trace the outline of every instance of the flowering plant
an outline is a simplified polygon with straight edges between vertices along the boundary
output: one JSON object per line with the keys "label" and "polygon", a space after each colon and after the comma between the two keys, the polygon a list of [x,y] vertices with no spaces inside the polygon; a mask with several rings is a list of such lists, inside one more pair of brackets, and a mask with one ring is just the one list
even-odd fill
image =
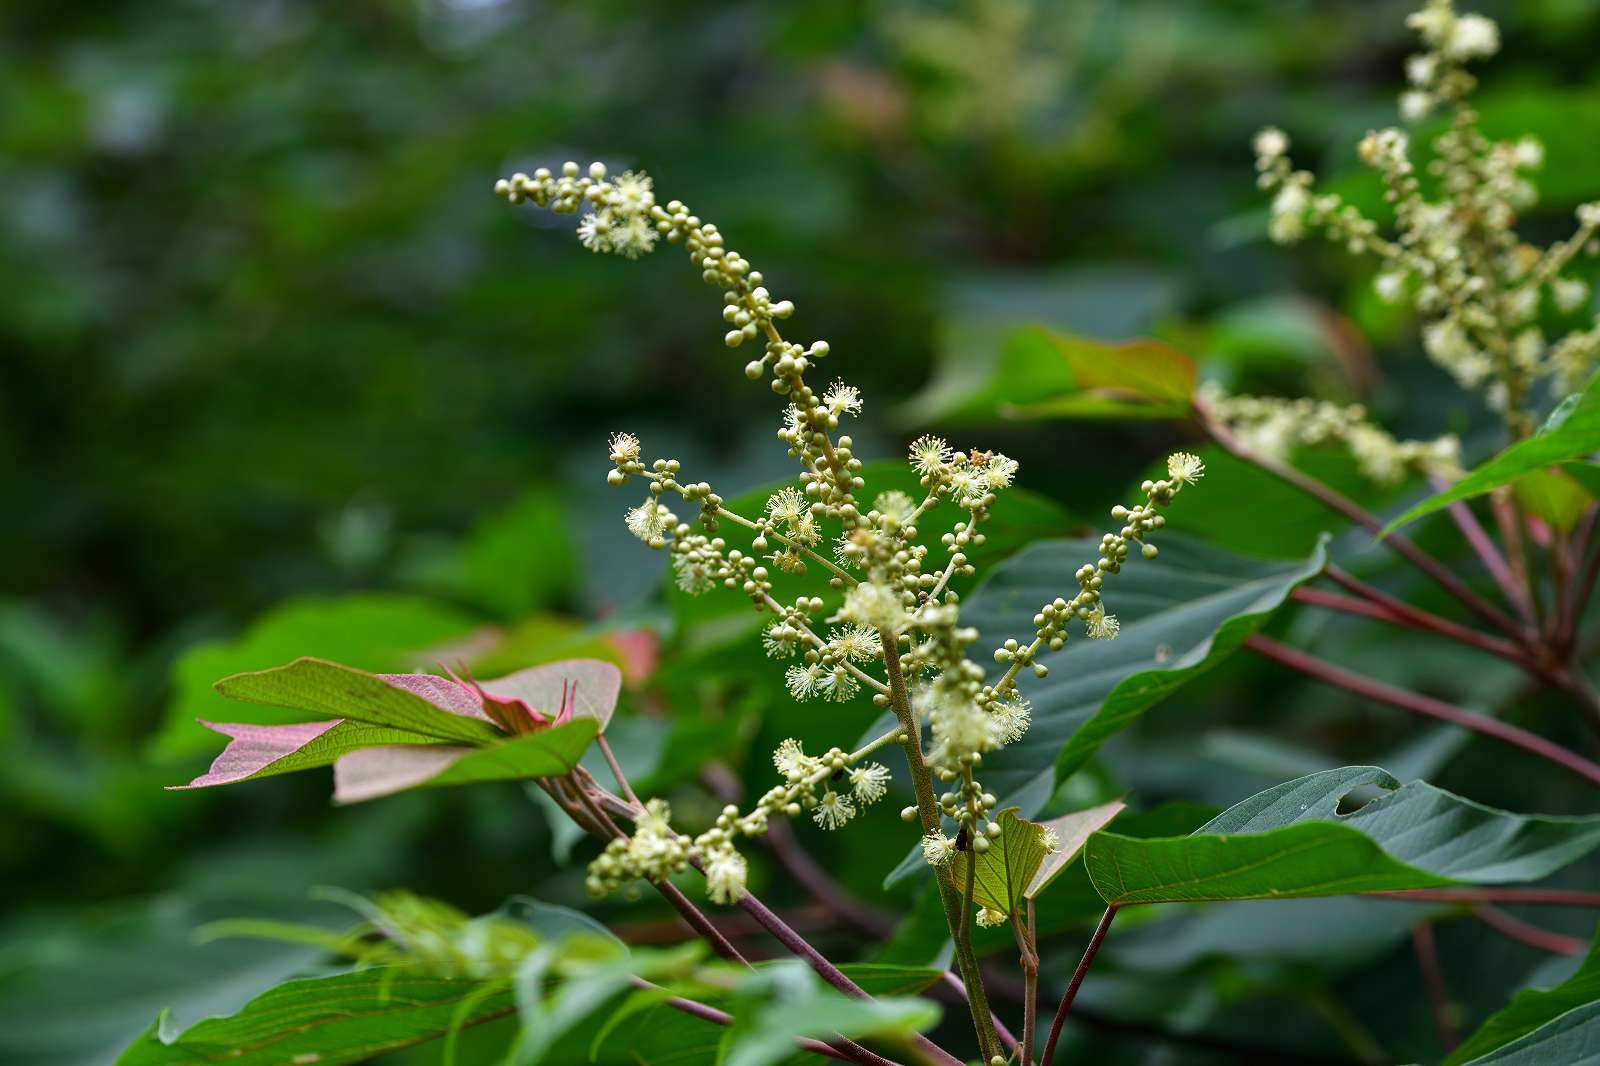
{"label": "flowering plant", "polygon": [[[1600,560],[1590,543],[1597,507],[1534,506],[1518,485],[1585,474],[1551,471],[1600,451],[1600,393],[1589,377],[1600,351],[1600,323],[1549,339],[1537,322],[1545,294],[1559,313],[1576,312],[1588,289],[1563,273],[1600,231],[1600,203],[1581,207],[1577,234],[1542,251],[1521,243],[1512,228],[1539,154],[1532,142],[1490,143],[1477,128],[1466,65],[1499,47],[1494,23],[1432,0],[1412,20],[1425,49],[1410,61],[1402,111],[1413,121],[1449,109],[1426,190],[1398,130],[1369,134],[1358,154],[1383,175],[1397,237],[1290,165],[1288,136],[1270,128],[1255,139],[1261,187],[1272,192],[1270,235],[1287,244],[1316,229],[1381,260],[1380,295],[1416,307],[1427,354],[1502,416],[1510,447],[1469,474],[1456,438],[1399,442],[1352,406],[1241,395],[1194,382],[1194,365],[1168,348],[1108,349],[1074,379],[1106,409],[1184,413],[1224,451],[1304,491],[1376,536],[1499,634],[1411,605],[1330,564],[1326,537],[1306,560],[1270,566],[1162,533],[1179,494],[1205,492],[1206,462],[1188,450],[1168,454],[1098,540],[1031,544],[970,588],[1022,471],[1007,455],[925,433],[909,443],[905,484],[877,485],[848,427],[866,409],[859,389],[837,378],[818,386],[831,347],[784,337],[796,308],[712,225],[679,200],[659,201],[649,175],[571,162],[498,181],[501,198],[577,218],[576,237],[590,251],[635,259],[673,244],[721,295],[725,346],[749,353],[743,373],[779,397],[776,436],[799,471],[749,509],[625,431],[608,438],[609,485],[644,491],[622,518],[632,536],[666,556],[679,593],[742,597],[758,616],[770,687],[811,706],[837,739],[825,749],[787,737],[771,753],[770,785],[750,804],[723,793],[714,813],[638,791],[606,734],[624,687],[620,670],[599,660],[569,659],[482,683],[451,674],[369,674],[313,658],[219,682],[224,696],[298,710],[317,722],[214,725],[231,743],[193,788],[332,764],[338,801],[353,802],[416,787],[521,778],[597,844],[582,883],[595,899],[651,888],[721,960],[627,950],[581,919],[474,920],[402,895],[354,903],[367,922],[327,946],[358,965],[474,982],[466,1013],[510,997],[521,1022],[516,1061],[538,1061],[577,1020],[631,989],[624,1015],[666,1009],[744,1037],[738,1062],[774,1062],[795,1051],[873,1065],[893,1054],[931,1063],[1051,1064],[1080,987],[1118,912],[1146,904],[1365,894],[1487,903],[1476,886],[1539,879],[1600,845],[1600,818],[1510,814],[1368,765],[1321,770],[1249,797],[1209,819],[1140,832],[1121,797],[1074,792],[1073,777],[1103,743],[1163,696],[1240,646],[1360,695],[1506,743],[1600,786],[1600,764],[1513,724],[1348,672],[1259,632],[1289,600],[1421,630],[1508,660],[1600,723],[1600,704],[1579,662],[1577,632]],[[757,896],[750,848],[765,843],[793,879],[866,932],[887,931],[796,845],[785,819],[840,832],[898,791],[907,857],[889,881],[923,880],[924,925],[912,915],[892,936],[936,941],[916,992],[938,984],[964,1003],[971,1031],[934,1031],[937,1011],[866,986],[884,974],[839,967]],[[1389,525],[1291,465],[1297,445],[1344,445],[1368,479],[1392,486],[1419,472],[1438,479],[1441,492]],[[1050,931],[1039,923],[1040,899],[1072,873],[1100,915],[1045,1032],[1038,1008]],[[1406,520],[1447,508],[1517,618],[1393,529]],[[680,884],[700,881],[712,908],[737,908],[807,967],[759,969]],[[1017,1035],[1002,1022],[980,956],[990,929],[1011,934],[1021,973]],[[1515,1008],[1468,1045],[1486,1056],[1543,1033],[1548,1011]],[[1463,501],[1489,495],[1506,550],[1494,546]],[[776,1022],[773,1001],[806,1004],[804,1026]],[[1363,787],[1381,794],[1352,813],[1340,804]],[[1568,997],[1593,986],[1592,956]],[[1548,551],[1547,566],[1530,563],[1528,545]],[[1325,577],[1348,595],[1309,587]]]}

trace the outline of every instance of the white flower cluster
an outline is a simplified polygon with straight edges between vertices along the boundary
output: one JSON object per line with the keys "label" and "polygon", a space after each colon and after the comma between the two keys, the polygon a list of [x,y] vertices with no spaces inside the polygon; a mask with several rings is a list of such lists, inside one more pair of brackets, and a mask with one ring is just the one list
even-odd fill
{"label": "white flower cluster", "polygon": [[[1600,254],[1600,202],[1580,206],[1574,236],[1541,249],[1522,241],[1513,230],[1517,218],[1537,197],[1526,173],[1541,167],[1545,153],[1535,138],[1493,142],[1482,133],[1469,97],[1477,82],[1465,64],[1497,53],[1500,39],[1494,22],[1480,15],[1456,13],[1451,0],[1430,0],[1408,20],[1425,47],[1405,64],[1409,87],[1399,100],[1402,118],[1415,122],[1444,107],[1452,121],[1434,140],[1430,172],[1437,180],[1437,199],[1428,199],[1411,159],[1407,134],[1395,128],[1371,133],[1359,143],[1359,158],[1382,175],[1395,218],[1395,236],[1382,236],[1378,225],[1336,195],[1314,191],[1312,175],[1290,165],[1288,136],[1274,127],[1259,132],[1254,143],[1260,187],[1273,192],[1269,233],[1278,243],[1291,243],[1313,230],[1321,230],[1356,254],[1375,254],[1381,265],[1374,284],[1383,300],[1410,302],[1423,317],[1422,341],[1425,352],[1464,388],[1482,392],[1490,407],[1502,413],[1515,436],[1531,432],[1535,422],[1530,402],[1540,381],[1551,380],[1562,392],[1577,388],[1600,360],[1600,318],[1592,313],[1587,283],[1561,274],[1579,253]],[[1558,315],[1587,312],[1588,323],[1557,339],[1548,338],[1538,322],[1545,296]]]}
{"label": "white flower cluster", "polygon": [[[680,202],[656,205],[648,179],[632,173],[609,183],[599,164],[585,178],[569,163],[560,177],[517,175],[500,185],[503,196],[571,214],[590,204],[578,237],[596,251],[647,252],[652,242],[632,234],[640,217],[653,220],[656,235],[684,244],[706,281],[724,289],[725,343],[736,347],[765,336],[765,354],[745,367],[751,379],[771,374],[772,390],[789,401],[779,436],[802,466],[798,484],[773,492],[758,516],[737,515],[708,484],[683,481],[677,459],[645,460],[639,439],[621,432],[608,441],[611,485],[643,479],[649,495],[624,516],[629,531],[653,548],[669,550],[677,587],[695,595],[719,586],[740,591],[770,618],[760,637],[768,656],[790,660],[783,679],[793,698],[843,703],[869,691],[874,705],[894,708],[899,725],[856,751],[810,756],[792,739],[779,747],[773,760],[784,781],[762,795],[748,815],[729,805],[708,830],[691,839],[672,830],[667,804],[654,799],[637,815],[633,835],[613,841],[590,867],[589,890],[602,894],[633,878],[663,879],[692,864],[704,871],[712,899],[732,903],[743,893],[748,866],[735,848],[736,839],[765,833],[771,814],[797,817],[805,810],[822,829],[838,829],[887,793],[891,773],[867,757],[886,744],[904,745],[920,805],[901,812],[909,820],[924,819],[924,851],[936,866],[963,848],[983,853],[1000,830],[990,815],[998,800],[973,775],[984,754],[1023,738],[1031,722],[1029,706],[1014,684],[1021,666],[1046,674],[1035,654],[1065,643],[1067,620],[1077,618],[1091,638],[1111,639],[1120,626],[1100,601],[1103,578],[1119,571],[1135,542],[1149,559],[1157,550],[1143,539],[1165,522],[1156,509],[1204,473],[1199,459],[1182,453],[1171,458],[1168,479],[1144,483],[1145,503],[1111,512],[1124,526],[1101,540],[1100,560],[1079,570],[1077,594],[1042,608],[1030,647],[1010,640],[995,656],[1011,666],[994,686],[966,652],[979,634],[960,625],[959,595],[950,583],[976,573],[969,554],[984,545],[991,507],[1016,478],[1019,464],[1002,454],[974,449],[959,452],[938,436],[923,436],[910,445],[909,461],[925,493],[920,501],[903,491],[884,492],[864,514],[854,496],[864,486],[850,436],[832,437],[841,420],[863,409],[859,391],[838,381],[818,395],[804,375],[829,349],[822,341],[803,348],[783,340],[775,324],[793,313],[793,304],[773,299],[747,261],[725,246],[720,231],[690,214]],[[843,602],[829,618],[822,597],[802,595],[786,606],[774,600],[769,565],[798,577],[819,566]],[[945,562],[934,563],[918,525],[943,504],[962,513],[939,537]],[[733,547],[717,532],[724,521],[750,531],[750,552]],[[698,530],[664,505],[669,493],[698,508]],[[837,523],[832,557],[823,556],[824,523]],[[937,798],[931,794],[932,775],[952,786]],[[920,732],[925,724],[933,741],[924,759]],[[958,825],[956,838],[943,835],[942,817]]]}
{"label": "white flower cluster", "polygon": [[1459,439],[1449,433],[1431,441],[1399,440],[1366,420],[1366,409],[1358,404],[1342,405],[1305,398],[1293,399],[1230,394],[1213,382],[1202,384],[1197,398],[1211,420],[1229,430],[1250,450],[1273,459],[1289,460],[1295,446],[1340,444],[1349,449],[1363,474],[1378,484],[1395,485],[1414,472],[1457,478],[1461,475]]}

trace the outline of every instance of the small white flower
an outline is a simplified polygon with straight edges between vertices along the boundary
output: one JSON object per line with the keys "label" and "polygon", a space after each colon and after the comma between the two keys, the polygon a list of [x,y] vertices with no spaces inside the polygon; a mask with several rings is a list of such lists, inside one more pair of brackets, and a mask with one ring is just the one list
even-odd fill
{"label": "small white flower", "polygon": [[693,551],[674,554],[672,562],[678,588],[689,595],[698,596],[712,589],[716,583],[716,560],[703,551]]}
{"label": "small white flower", "polygon": [[658,233],[648,218],[643,215],[633,215],[627,217],[624,221],[611,227],[608,236],[610,246],[608,250],[619,253],[632,260],[651,251],[658,237]]}
{"label": "small white flower", "polygon": [[1001,745],[1008,745],[1015,742],[1025,735],[1031,724],[1031,709],[1028,701],[1013,691],[1007,699],[989,704],[989,709],[997,742]]}
{"label": "small white flower", "polygon": [[1004,924],[1007,920],[1007,915],[1003,912],[983,906],[978,908],[975,917],[977,925],[986,928],[991,928]]}
{"label": "small white flower", "polygon": [[833,651],[843,659],[859,662],[874,659],[879,655],[881,647],[876,631],[868,626],[859,623],[835,628],[829,633],[829,641]]}
{"label": "small white flower", "polygon": [[1580,308],[1589,297],[1589,287],[1583,280],[1568,278],[1558,278],[1552,284],[1552,296],[1558,308],[1564,312],[1571,312]]}
{"label": "small white flower", "polygon": [[705,872],[708,894],[712,901],[721,904],[735,904],[745,895],[748,870],[747,862],[738,852],[729,848],[714,855],[705,865]]}
{"label": "small white flower", "polygon": [[844,702],[854,697],[859,691],[860,686],[858,681],[842,663],[823,673],[816,686],[817,690],[825,699],[835,702]]}
{"label": "small white flower", "polygon": [[873,508],[887,518],[891,518],[899,524],[909,521],[917,506],[916,501],[909,495],[898,490],[891,490],[880,494],[873,500]]}
{"label": "small white flower", "polygon": [[1169,478],[1177,484],[1181,484],[1199,481],[1204,475],[1205,469],[1204,464],[1197,456],[1186,452],[1178,452],[1168,456],[1167,467]]}
{"label": "small white flower", "polygon": [[1540,169],[1543,165],[1545,157],[1544,146],[1536,137],[1526,136],[1516,142],[1512,150],[1512,157],[1515,164],[1519,169],[1530,170]]}
{"label": "small white flower", "polygon": [[1407,277],[1404,272],[1396,271],[1387,271],[1378,274],[1374,280],[1374,287],[1380,299],[1384,302],[1390,304],[1396,304],[1404,297]]}
{"label": "small white flower", "polygon": [[824,795],[813,812],[813,821],[822,828],[830,830],[838,829],[855,816],[856,811],[850,800],[840,793],[829,790]]}
{"label": "small white flower", "polygon": [[886,585],[864,581],[850,589],[840,610],[833,620],[837,621],[861,623],[872,627],[880,633],[898,633],[906,628],[906,612],[899,593]]}
{"label": "small white flower", "polygon": [[588,213],[581,221],[577,229],[577,234],[582,244],[587,248],[597,253],[608,252],[611,248],[611,236],[614,226],[613,220],[608,210]]}
{"label": "small white flower", "polygon": [[853,768],[849,773],[848,778],[854,798],[863,805],[874,803],[883,797],[887,791],[887,784],[891,776],[889,769],[878,763],[871,763]]}
{"label": "small white flower", "polygon": [[654,203],[653,181],[645,172],[628,171],[614,181],[611,202],[619,211],[629,214],[645,214]]}
{"label": "small white flower", "polygon": [[817,695],[824,680],[828,676],[826,671],[817,663],[794,665],[788,668],[785,675],[786,684],[792,696],[798,700],[805,700]]}
{"label": "small white flower", "polygon": [[1059,834],[1056,828],[1052,826],[1044,826],[1041,832],[1040,843],[1047,854],[1054,854],[1060,851],[1061,847]]}
{"label": "small white flower", "polygon": [[627,511],[625,518],[625,523],[629,531],[640,540],[648,543],[660,537],[666,532],[671,515],[664,506],[660,505],[653,496],[637,507]]}
{"label": "small white flower", "polygon": [[1019,468],[1019,464],[1015,461],[1000,453],[993,453],[984,469],[984,475],[990,488],[995,490],[1009,488]]}
{"label": "small white flower", "polygon": [[1289,137],[1280,129],[1268,126],[1259,131],[1254,137],[1253,148],[1258,159],[1270,162],[1284,155],[1290,147]]}
{"label": "small white flower", "polygon": [[1419,90],[1411,90],[1401,94],[1399,101],[1399,110],[1403,119],[1408,122],[1417,122],[1427,117],[1433,110],[1436,100],[1433,94]]}
{"label": "small white flower", "polygon": [[949,467],[954,455],[948,444],[941,438],[931,435],[924,435],[912,443],[909,454],[912,465],[921,475],[932,475],[942,473]]}
{"label": "small white flower", "polygon": [[855,387],[839,382],[834,382],[823,396],[823,402],[835,417],[846,413],[857,414],[862,408],[862,402],[859,390]]}
{"label": "small white flower", "polygon": [[1437,72],[1438,66],[1437,57],[1431,54],[1418,54],[1410,57],[1406,60],[1405,67],[1407,78],[1411,84],[1424,88],[1432,82]]}
{"label": "small white flower", "polygon": [[809,505],[801,494],[792,487],[786,487],[768,498],[766,506],[767,513],[772,520],[792,524],[799,520],[802,515],[810,516]]}
{"label": "small white flower", "polygon": [[1488,57],[1498,51],[1500,42],[1497,25],[1491,20],[1478,14],[1467,14],[1456,17],[1444,45],[1444,51],[1453,58],[1468,59]]}
{"label": "small white flower", "polygon": [[1292,243],[1304,235],[1305,225],[1303,216],[1310,204],[1310,197],[1303,185],[1291,181],[1281,188],[1271,203],[1271,218],[1269,233],[1273,240],[1279,243]]}
{"label": "small white flower", "polygon": [[786,778],[806,775],[817,768],[816,760],[804,753],[801,743],[797,739],[790,738],[783,741],[774,752],[773,759],[776,770]]}
{"label": "small white flower", "polygon": [[952,495],[958,502],[969,503],[981,500],[990,491],[990,483],[986,474],[968,465],[953,467],[947,475]]}
{"label": "small white flower", "polygon": [[618,432],[611,437],[609,443],[611,461],[615,464],[620,465],[627,462],[637,461],[640,455],[641,444],[639,439],[633,434],[624,432]]}
{"label": "small white flower", "polygon": [[931,832],[922,837],[921,848],[925,859],[930,865],[939,866],[947,864],[957,852],[954,840],[946,836],[941,832]]}
{"label": "small white flower", "polygon": [[1096,603],[1086,620],[1086,632],[1091,639],[1102,640],[1110,640],[1115,638],[1120,630],[1120,623],[1116,616],[1105,612],[1103,604]]}

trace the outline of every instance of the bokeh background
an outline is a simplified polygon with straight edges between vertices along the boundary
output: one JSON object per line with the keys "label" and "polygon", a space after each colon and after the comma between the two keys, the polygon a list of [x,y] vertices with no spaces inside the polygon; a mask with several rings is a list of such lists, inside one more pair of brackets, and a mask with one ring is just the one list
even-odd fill
{"label": "bokeh background", "polygon": [[[317,913],[307,886],[412,887],[479,911],[520,890],[574,894],[540,810],[512,786],[396,798],[368,809],[330,810],[324,780],[285,779],[224,795],[163,793],[216,751],[192,719],[220,713],[207,686],[219,675],[315,651],[378,668],[422,647],[488,639],[505,663],[590,646],[606,628],[649,629],[674,663],[682,615],[661,597],[660,562],[621,530],[626,499],[604,486],[606,435],[627,427],[730,495],[785,474],[773,399],[720,343],[719,303],[670,248],[634,265],[581,251],[566,220],[510,209],[489,192],[496,176],[570,158],[649,169],[660,191],[712,218],[798,308],[796,335],[830,340],[837,370],[868,397],[858,451],[891,456],[921,428],[939,428],[1019,457],[1025,486],[1058,502],[1061,533],[1096,519],[1184,430],[1170,426],[1009,423],[961,408],[962,384],[982,381],[1004,329],[1033,320],[1107,340],[1157,333],[1197,356],[1208,374],[1242,387],[1364,401],[1400,433],[1476,432],[1484,417],[1418,357],[1411,321],[1371,297],[1369,269],[1316,244],[1285,252],[1268,244],[1248,139],[1269,121],[1292,133],[1297,156],[1357,199],[1377,200],[1351,149],[1363,131],[1394,122],[1407,4],[1273,0],[632,3],[495,0],[8,2],[0,14],[0,498],[0,1063],[102,1063],[169,1005],[186,1021],[225,1008],[307,963],[304,949],[193,938],[194,926],[217,916]],[[1331,756],[1428,740],[1381,711],[1351,720],[1339,698],[1243,662],[1156,710],[1112,766],[1142,796],[1227,802],[1305,767],[1297,748],[1241,731],[1262,722]],[[1383,996],[1419,994],[1357,968],[1265,996],[1250,978],[1311,968],[1310,959],[1215,959],[1191,936],[1176,955],[1124,962],[1163,973],[1162,1018],[1101,1036],[1130,1061],[1204,1062],[1209,1052],[1138,1028],[1237,1034],[1271,1010],[1302,1049],[1378,1045],[1385,1060],[1428,1056],[1428,1031],[1384,1017]],[[1539,133],[1549,152],[1530,236],[1562,234],[1574,204],[1600,191],[1600,6],[1590,0],[1484,3],[1505,34],[1481,100],[1490,131]],[[1318,524],[1277,499],[1237,513],[1231,543],[1270,555],[1302,551]],[[1443,947],[1468,1002],[1478,966],[1530,972],[1540,958],[1462,928]],[[1396,671],[1375,635],[1334,630],[1346,661]],[[728,705],[755,722],[782,696],[773,685],[742,687]],[[1413,683],[1448,689],[1453,660],[1416,656]],[[665,675],[681,695],[705,684],[704,665]],[[1492,772],[1494,755],[1468,756],[1453,773]]]}

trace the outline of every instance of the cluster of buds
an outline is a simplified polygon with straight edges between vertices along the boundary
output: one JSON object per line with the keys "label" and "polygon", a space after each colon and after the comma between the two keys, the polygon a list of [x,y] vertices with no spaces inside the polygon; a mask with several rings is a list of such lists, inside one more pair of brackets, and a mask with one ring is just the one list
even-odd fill
{"label": "cluster of buds", "polygon": [[1296,446],[1342,445],[1348,449],[1364,476],[1381,485],[1395,485],[1412,473],[1432,474],[1451,479],[1461,476],[1459,439],[1450,433],[1431,440],[1399,440],[1367,420],[1365,407],[1358,404],[1343,405],[1306,398],[1291,399],[1230,394],[1214,382],[1202,384],[1198,398],[1210,420],[1226,428],[1253,452],[1280,460],[1288,460]]}
{"label": "cluster of buds", "polygon": [[[1027,664],[1044,677],[1039,649],[1064,645],[1068,619],[1079,618],[1092,638],[1115,637],[1118,620],[1106,613],[1099,593],[1105,575],[1118,573],[1134,543],[1150,558],[1156,549],[1143,539],[1165,522],[1156,509],[1203,471],[1192,455],[1173,456],[1169,479],[1144,484],[1145,503],[1112,511],[1123,528],[1103,538],[1099,561],[1080,570],[1077,595],[1048,604],[1035,619],[1036,639],[1027,649],[1010,640],[996,657],[1011,665],[999,684],[985,685],[985,671],[966,654],[979,633],[960,624],[959,596],[950,582],[976,573],[969,555],[984,545],[991,507],[1016,478],[1018,463],[997,452],[954,449],[940,437],[923,436],[911,444],[908,459],[925,493],[920,501],[901,491],[882,492],[863,513],[855,494],[865,487],[851,438],[834,432],[863,406],[858,390],[837,380],[818,395],[804,376],[829,350],[822,341],[803,348],[783,340],[776,324],[793,313],[792,303],[774,300],[746,259],[725,246],[721,232],[677,202],[656,206],[648,179],[632,173],[610,183],[597,163],[585,178],[569,163],[560,178],[518,175],[497,186],[509,199],[571,213],[591,205],[578,236],[595,251],[631,254],[650,249],[650,242],[619,237],[648,215],[658,236],[684,244],[704,279],[724,290],[725,342],[734,348],[765,338],[765,354],[745,367],[751,379],[770,375],[773,391],[789,400],[778,435],[801,465],[798,484],[773,493],[759,516],[735,514],[709,484],[685,481],[677,459],[644,460],[639,439],[620,432],[609,441],[612,486],[643,479],[648,496],[624,517],[630,532],[652,548],[669,551],[678,588],[695,595],[720,587],[741,592],[770,619],[760,638],[769,656],[788,660],[784,681],[793,697],[845,703],[868,691],[876,707],[894,707],[899,724],[856,751],[809,756],[791,739],[779,747],[773,761],[783,781],[762,795],[748,814],[727,806],[712,826],[694,838],[674,831],[666,802],[654,799],[636,813],[633,833],[612,841],[590,867],[588,888],[602,895],[633,879],[663,880],[694,864],[705,873],[712,899],[732,903],[743,893],[748,868],[735,843],[766,832],[771,817],[809,815],[821,829],[838,829],[887,793],[890,771],[866,758],[889,743],[915,748],[913,767],[924,766],[950,789],[928,804],[941,818],[907,807],[909,819],[925,818],[923,850],[931,863],[941,865],[959,850],[985,851],[1000,827],[990,818],[998,800],[974,776],[984,754],[1019,740],[1030,726],[1030,708],[1015,686],[1016,671]],[[770,567],[797,576],[818,567],[843,602],[830,617],[820,596],[800,596],[788,607],[773,599]],[[939,537],[944,563],[933,563],[919,527],[942,504],[962,513]],[[732,546],[718,532],[722,522],[744,527],[752,534],[749,552]],[[663,502],[674,495],[698,510],[697,521],[683,521]],[[919,733],[925,724],[933,739],[924,763]],[[955,823],[955,836],[944,834],[942,818]],[[829,558],[823,537],[835,536]]]}
{"label": "cluster of buds", "polygon": [[1590,290],[1583,280],[1561,275],[1579,253],[1600,254],[1600,201],[1579,206],[1574,236],[1541,249],[1519,239],[1513,226],[1537,195],[1526,174],[1542,165],[1544,152],[1535,138],[1495,142],[1483,135],[1469,97],[1477,82],[1464,64],[1493,55],[1500,45],[1496,24],[1481,15],[1456,13],[1451,0],[1430,0],[1409,22],[1425,48],[1406,62],[1408,89],[1399,100],[1402,118],[1416,122],[1442,107],[1450,110],[1451,122],[1435,139],[1429,173],[1438,188],[1438,199],[1429,199],[1411,159],[1408,136],[1398,128],[1372,132],[1359,143],[1358,157],[1382,176],[1395,221],[1394,237],[1383,236],[1377,223],[1336,195],[1314,191],[1312,175],[1291,165],[1287,135],[1273,127],[1259,132],[1254,143],[1260,187],[1274,192],[1269,231],[1274,240],[1287,244],[1316,229],[1345,244],[1353,254],[1372,254],[1381,264],[1375,282],[1380,297],[1391,302],[1409,301],[1423,317],[1422,339],[1425,352],[1464,388],[1481,392],[1516,436],[1530,433],[1536,421],[1530,407],[1543,380],[1566,392],[1578,387],[1600,359],[1600,318],[1589,312],[1587,323],[1556,339],[1548,337],[1538,323],[1545,296],[1557,314],[1571,315],[1591,308]]}

